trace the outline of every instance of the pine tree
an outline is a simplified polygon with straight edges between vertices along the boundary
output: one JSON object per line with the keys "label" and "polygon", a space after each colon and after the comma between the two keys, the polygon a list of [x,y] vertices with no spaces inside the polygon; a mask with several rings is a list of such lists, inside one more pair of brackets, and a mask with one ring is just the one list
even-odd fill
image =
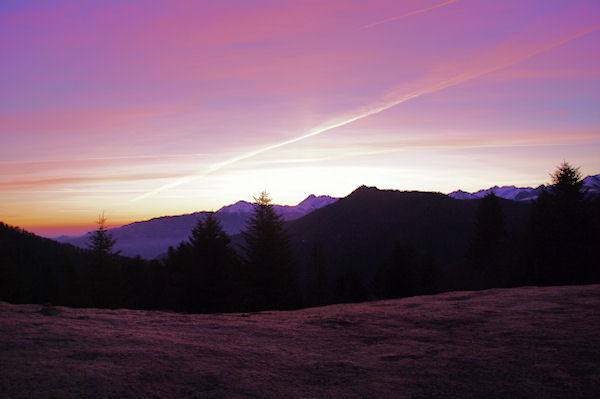
{"label": "pine tree", "polygon": [[583,181],[579,168],[575,168],[564,161],[551,176],[553,185],[542,193],[536,201],[532,209],[529,237],[528,264],[533,271],[532,282],[547,284],[565,284],[586,282],[593,271],[589,269],[596,263],[592,252],[591,231],[589,203],[585,200],[585,193],[582,189]]}
{"label": "pine tree", "polygon": [[99,216],[97,222],[98,228],[91,234],[88,247],[96,258],[104,260],[118,254],[118,252],[113,252],[113,247],[116,242],[106,228],[106,223],[107,219],[103,212]]}
{"label": "pine tree", "polygon": [[503,285],[510,279],[508,268],[505,261],[507,249],[507,235],[505,227],[504,216],[499,200],[494,193],[490,193],[479,201],[474,229],[474,237],[469,249],[467,256],[471,271],[471,277],[475,282],[475,288],[487,288],[493,286]]}
{"label": "pine tree", "polygon": [[275,211],[267,193],[263,191],[256,200],[254,212],[246,226],[243,236],[245,243],[243,248],[248,276],[248,282],[247,303],[249,307],[259,309],[275,308],[286,309],[298,306],[298,289],[296,281],[296,272],[293,262],[289,238],[282,219]]}
{"label": "pine tree", "polygon": [[230,245],[231,240],[213,214],[209,214],[204,220],[199,219],[196,226],[191,232],[187,246],[187,255],[185,260],[184,273],[186,278],[188,298],[188,309],[192,311],[205,312],[232,310],[234,305],[231,301],[235,296],[233,281],[235,277],[233,275],[236,263],[236,255]]}
{"label": "pine tree", "polygon": [[[375,284],[376,294],[382,298],[396,298],[416,295],[422,293],[423,289],[422,275],[424,271],[423,266],[430,266],[429,264],[423,265],[418,256],[414,247],[410,244],[396,242],[394,245],[388,258],[377,271],[375,278]],[[426,268],[429,276],[429,267]]]}
{"label": "pine tree", "polygon": [[88,283],[90,291],[90,305],[94,306],[113,307],[118,304],[117,296],[120,291],[116,285],[119,280],[117,275],[118,271],[116,264],[116,257],[120,251],[114,252],[113,247],[116,242],[106,228],[106,218],[103,213],[98,216],[97,222],[98,228],[91,234],[88,246],[91,257],[91,269],[88,276]]}

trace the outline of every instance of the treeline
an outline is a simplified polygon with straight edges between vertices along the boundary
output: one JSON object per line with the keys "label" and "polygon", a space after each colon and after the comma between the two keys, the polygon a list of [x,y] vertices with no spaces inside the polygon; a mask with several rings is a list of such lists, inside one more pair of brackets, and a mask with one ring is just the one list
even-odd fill
{"label": "treeline", "polygon": [[462,260],[448,265],[422,253],[412,243],[399,241],[394,244],[385,260],[376,264],[365,260],[374,271],[370,279],[353,267],[332,269],[327,261],[331,256],[318,241],[306,255],[310,260],[299,270],[283,220],[275,212],[268,196],[264,191],[257,199],[254,213],[241,236],[240,248],[234,245],[217,220],[211,215],[199,220],[188,239],[170,250],[162,261],[123,257],[113,251],[114,242],[105,227],[102,215],[86,250],[48,240],[0,223],[0,300],[18,303],[48,303],[80,307],[91,307],[155,309],[208,313],[276,309],[294,309],[299,307],[436,293],[441,291],[531,285],[600,283],[600,264],[598,254],[600,238],[600,199],[588,199],[582,188],[582,177],[577,169],[564,162],[552,176],[553,185],[531,204],[528,220],[520,231],[508,231],[499,199],[492,194],[480,200],[473,228],[473,238]]}
{"label": "treeline", "polygon": [[165,274],[163,266],[157,261],[146,261],[139,258],[128,258],[112,254],[106,259],[98,258],[94,252],[40,237],[17,228],[9,226],[0,222],[0,300],[16,303],[47,303],[77,307],[105,307],[156,308],[160,307],[160,302],[156,294],[161,292]]}
{"label": "treeline", "polygon": [[160,309],[190,312],[210,312],[249,311],[267,309],[294,309],[302,306],[303,302],[299,288],[288,236],[282,219],[275,212],[267,193],[258,196],[255,211],[243,234],[245,243],[242,256],[235,251],[228,236],[212,214],[198,221],[188,240],[175,248],[170,248],[166,259],[149,261],[141,259],[124,257],[113,251],[114,241],[106,229],[104,215],[99,216],[98,227],[91,236],[88,250],[42,238],[14,227],[0,223],[0,300],[16,303],[45,303],[81,307]]}
{"label": "treeline", "polygon": [[374,297],[393,298],[454,290],[467,290],[530,285],[554,285],[600,283],[600,198],[589,198],[582,188],[583,180],[579,170],[564,162],[552,175],[552,185],[531,203],[528,218],[521,230],[511,232],[507,228],[499,198],[492,193],[479,200],[473,231],[473,237],[463,260],[451,265],[435,265],[430,258],[420,256],[411,244],[396,243],[387,261],[378,270],[373,289]]}

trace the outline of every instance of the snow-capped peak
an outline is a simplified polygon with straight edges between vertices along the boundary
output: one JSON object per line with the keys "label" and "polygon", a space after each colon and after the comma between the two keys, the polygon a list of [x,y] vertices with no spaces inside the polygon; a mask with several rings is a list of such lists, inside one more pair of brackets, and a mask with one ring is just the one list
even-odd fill
{"label": "snow-capped peak", "polygon": [[[494,193],[498,197],[506,199],[521,201],[528,201],[536,199],[547,186],[541,185],[536,188],[528,187],[502,186],[502,187],[495,186],[484,190],[480,190],[476,192],[470,193],[460,190],[455,191],[448,194],[450,197],[461,200],[466,199],[479,199],[484,197],[490,193]],[[583,189],[587,191],[590,194],[600,194],[600,175],[593,176],[587,176],[583,181]]]}
{"label": "snow-capped peak", "polygon": [[239,201],[235,203],[230,205],[228,205],[223,207],[217,211],[218,213],[233,214],[243,214],[247,213],[252,212],[254,204],[250,203],[246,201]]}
{"label": "snow-capped peak", "polygon": [[301,209],[305,211],[310,211],[321,208],[337,201],[338,199],[330,196],[324,195],[316,197],[313,193],[297,205],[297,208]]}

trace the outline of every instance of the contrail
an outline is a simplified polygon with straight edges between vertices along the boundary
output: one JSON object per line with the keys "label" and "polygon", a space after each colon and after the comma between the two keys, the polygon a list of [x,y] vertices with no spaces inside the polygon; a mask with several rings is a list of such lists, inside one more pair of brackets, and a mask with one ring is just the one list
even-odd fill
{"label": "contrail", "polygon": [[366,29],[382,24],[398,20],[414,15],[422,13],[454,3],[459,0],[449,0],[442,3],[429,7],[413,11],[399,16],[391,17],[387,19],[376,22],[362,26],[361,29]]}
{"label": "contrail", "polygon": [[[131,201],[137,201],[154,195],[167,189],[173,188],[198,178],[215,172],[225,167],[266,152],[286,146],[343,126],[372,115],[377,114],[409,100],[434,92],[457,85],[493,72],[519,63],[527,59],[575,39],[600,29],[600,24],[570,36],[529,51],[524,54],[518,54],[509,59],[491,66],[481,66],[480,70],[460,73],[455,76],[451,76],[436,82],[430,80],[440,80],[430,76],[413,82],[408,88],[407,85],[397,86],[389,91],[379,102],[357,111],[356,115],[337,121],[330,122],[324,126],[314,128],[305,134],[282,142],[270,145],[242,154],[212,165],[205,170],[194,175],[183,177],[132,199]],[[477,59],[473,62],[466,62],[461,66],[476,64]],[[485,59],[478,61],[485,64]],[[492,52],[492,56],[499,56]],[[413,90],[409,87],[418,87]]]}

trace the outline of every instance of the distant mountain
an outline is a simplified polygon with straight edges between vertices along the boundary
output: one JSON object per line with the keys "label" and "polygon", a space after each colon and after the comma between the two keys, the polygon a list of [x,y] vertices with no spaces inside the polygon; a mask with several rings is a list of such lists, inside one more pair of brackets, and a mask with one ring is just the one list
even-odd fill
{"label": "distant mountain", "polygon": [[[169,246],[177,246],[181,241],[186,240],[198,219],[203,217],[212,212],[196,212],[190,214],[160,217],[133,223],[108,230],[116,241],[115,250],[121,250],[121,255],[130,256],[140,255],[143,259],[151,259],[166,252]],[[221,223],[225,231],[232,236],[241,232],[253,211],[253,204],[245,201],[240,201],[234,204],[226,206],[215,212],[215,216]],[[274,205],[276,212],[287,221],[293,220],[303,216],[315,210],[336,202],[337,198],[326,196],[319,196],[311,195],[295,206]],[[55,239],[60,242],[69,243],[82,248],[86,248],[89,241],[90,232],[82,236],[62,236]]]}
{"label": "distant mountain", "polygon": [[[362,186],[349,195],[326,207],[317,210],[303,217],[287,223],[301,276],[306,278],[317,262],[322,263],[332,276],[351,267],[360,272],[366,281],[370,281],[375,271],[389,254],[394,242],[411,243],[423,256],[431,256],[438,265],[449,265],[462,259],[471,241],[479,200],[461,201],[440,193],[386,190]],[[501,199],[500,203],[504,212],[507,229],[512,232],[521,229],[525,222],[530,204]],[[321,253],[321,259],[315,260],[315,253]]]}
{"label": "distant mountain", "polygon": [[[343,253],[357,253],[348,259],[348,264],[358,264],[362,256],[359,249],[371,244],[372,237],[381,237],[374,247],[383,250],[373,254],[376,258],[386,254],[391,241],[397,238],[418,242],[420,248],[455,259],[457,254],[463,254],[465,245],[471,232],[476,203],[460,204],[456,200],[480,199],[491,192],[503,199],[526,203],[536,198],[546,186],[532,187],[498,186],[472,193],[459,190],[446,195],[438,193],[402,192],[390,190],[380,190],[363,186],[342,200],[328,196],[311,195],[295,206],[274,205],[276,210],[289,224],[291,230],[304,241],[299,247],[305,247],[311,243],[322,242],[326,245],[338,239],[336,246],[349,246],[349,250]],[[191,214],[161,217],[133,223],[109,230],[117,242],[115,248],[126,256],[139,255],[149,260],[165,253],[169,246],[175,246],[186,239],[199,218],[211,212],[197,212]],[[214,214],[229,235],[234,236],[242,231],[252,212],[253,204],[245,201],[240,201],[217,210]],[[584,187],[590,196],[600,196],[600,174],[584,178]],[[56,239],[60,242],[68,243],[84,248],[89,241],[89,234],[74,237],[64,236]],[[510,220],[513,206],[503,202]],[[360,226],[360,230],[348,236],[355,226]],[[365,220],[366,214],[375,216],[371,221]],[[439,229],[446,229],[439,237],[435,235]],[[234,243],[240,243],[240,237],[234,237]],[[371,235],[362,235],[363,231],[371,231]],[[368,200],[357,200],[363,197],[373,197]],[[339,247],[332,253],[342,252]],[[344,212],[340,216],[331,212]],[[434,217],[442,222],[438,224]]]}
{"label": "distant mountain", "polygon": [[[498,197],[518,201],[530,201],[536,199],[544,189],[550,186],[541,185],[535,188],[527,187],[504,186],[500,187],[496,186],[483,190],[471,193],[459,190],[449,193],[448,196],[457,199],[480,199],[493,192]],[[600,174],[593,176],[587,176],[584,180],[583,188],[587,191],[588,195],[593,196],[600,196]]]}

